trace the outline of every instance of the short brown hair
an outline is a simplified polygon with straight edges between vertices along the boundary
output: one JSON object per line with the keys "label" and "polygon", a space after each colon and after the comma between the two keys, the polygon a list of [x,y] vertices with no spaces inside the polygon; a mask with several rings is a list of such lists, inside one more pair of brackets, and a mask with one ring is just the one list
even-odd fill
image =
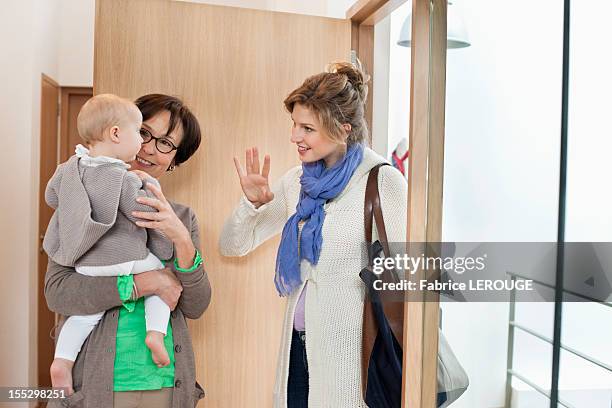
{"label": "short brown hair", "polygon": [[363,70],[358,60],[355,64],[340,62],[330,64],[325,72],[308,77],[302,85],[289,94],[284,103],[287,110],[292,113],[295,104],[300,104],[313,111],[318,117],[319,121],[329,135],[332,141],[340,143],[344,140],[344,131],[342,124],[351,124],[351,130],[347,139],[347,144],[362,143],[367,140],[368,134],[367,123],[365,119],[365,103],[368,91],[367,82],[370,78]]}
{"label": "short brown hair", "polygon": [[131,122],[139,126],[142,120],[142,116],[134,103],[128,100],[112,94],[101,94],[91,97],[82,107],[77,118],[77,127],[79,135],[87,146],[97,141],[103,141],[103,137],[104,131],[114,126],[121,126]]}
{"label": "short brown hair", "polygon": [[170,114],[169,124],[167,134],[171,134],[179,124],[183,131],[183,136],[176,153],[173,164],[177,166],[186,161],[196,152],[200,145],[201,141],[201,132],[198,120],[192,113],[182,100],[176,97],[163,94],[150,94],[139,97],[135,102],[136,106],[139,108],[143,116],[143,121],[147,120],[159,113],[167,110]]}

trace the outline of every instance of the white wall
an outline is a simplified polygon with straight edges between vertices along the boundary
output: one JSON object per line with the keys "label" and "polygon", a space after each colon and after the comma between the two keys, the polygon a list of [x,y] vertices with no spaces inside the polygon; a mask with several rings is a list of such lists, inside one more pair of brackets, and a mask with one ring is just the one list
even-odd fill
{"label": "white wall", "polygon": [[59,17],[61,22],[59,36],[60,41],[58,53],[59,63],[59,73],[58,82],[63,86],[78,86],[89,87],[93,86],[94,39],[95,5],[95,0],[59,0]]}
{"label": "white wall", "polygon": [[1,355],[0,374],[0,385],[35,385],[36,377],[37,262],[38,184],[38,154],[40,127],[40,102],[41,72],[57,79],[58,71],[58,60],[57,56],[59,24],[57,0],[14,0],[3,3],[4,20],[0,28],[0,49],[3,59],[0,69],[0,122],[3,126],[3,144],[4,171],[0,173],[0,184],[5,195],[0,205],[0,224],[5,235],[0,246],[0,256],[3,261],[0,282],[0,319],[4,327],[0,332]]}
{"label": "white wall", "polygon": [[41,86],[41,73],[46,74],[61,85],[91,86],[93,78],[93,22],[94,0],[12,0],[3,3],[3,23],[0,27],[0,50],[3,62],[0,66],[0,121],[3,127],[3,141],[4,171],[0,173],[0,184],[5,195],[0,204],[0,225],[5,236],[0,247],[0,256],[3,261],[0,279],[0,321],[3,325],[0,335],[0,382],[3,386],[14,385],[37,385],[37,302],[45,300],[37,298],[38,273],[37,269],[38,239],[38,204]]}
{"label": "white wall", "polygon": [[389,66],[389,85],[388,96],[389,100],[388,117],[388,136],[386,150],[386,157],[389,157],[402,139],[409,139],[410,100],[410,82],[411,52],[410,48],[397,46],[397,43],[404,20],[411,13],[412,7],[412,1],[409,0],[393,12],[390,18],[390,23]]}
{"label": "white wall", "polygon": [[612,140],[610,136],[608,118],[610,114],[609,98],[612,93],[612,82],[609,78],[612,71],[612,54],[605,52],[610,34],[609,23],[606,18],[612,13],[612,4],[605,0],[595,0],[588,2],[573,2],[571,10],[572,15],[570,85],[568,153],[568,192],[566,233],[570,241],[612,241],[612,217],[609,213],[612,191],[609,187],[609,176],[612,172],[612,162],[609,157],[612,150]]}
{"label": "white wall", "polygon": [[390,154],[388,146],[389,122],[389,90],[390,79],[389,74],[391,65],[390,54],[391,22],[391,16],[388,16],[374,26],[374,72],[370,73],[374,84],[376,84],[373,90],[368,96],[368,98],[373,98],[373,115],[371,127],[372,141],[372,149],[384,157],[389,157]]}

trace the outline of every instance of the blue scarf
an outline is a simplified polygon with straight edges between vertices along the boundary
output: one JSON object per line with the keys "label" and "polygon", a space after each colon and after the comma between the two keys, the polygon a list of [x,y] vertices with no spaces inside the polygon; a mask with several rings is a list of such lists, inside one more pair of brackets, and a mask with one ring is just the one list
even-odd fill
{"label": "blue scarf", "polygon": [[[318,263],[322,242],[322,228],[325,216],[323,206],[327,200],[334,198],[343,191],[363,157],[363,146],[359,144],[354,144],[349,147],[345,156],[330,168],[326,168],[323,159],[313,163],[302,163],[303,173],[300,179],[301,187],[300,198],[296,208],[296,213],[289,218],[284,227],[280,245],[277,253],[275,283],[277,290],[281,296],[287,296],[301,285],[300,261],[304,258],[314,265]],[[299,224],[300,220],[307,220],[302,229],[298,255],[298,244]]]}

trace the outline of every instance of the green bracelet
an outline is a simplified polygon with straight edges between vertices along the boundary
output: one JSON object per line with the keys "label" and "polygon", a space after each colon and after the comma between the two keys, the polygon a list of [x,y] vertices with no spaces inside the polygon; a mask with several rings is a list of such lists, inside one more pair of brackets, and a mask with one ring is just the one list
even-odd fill
{"label": "green bracelet", "polygon": [[178,265],[178,261],[175,257],[174,263],[175,269],[180,272],[185,273],[189,273],[195,271],[203,262],[201,255],[197,249],[196,248],[196,253],[193,262],[193,266],[187,269],[181,268]]}

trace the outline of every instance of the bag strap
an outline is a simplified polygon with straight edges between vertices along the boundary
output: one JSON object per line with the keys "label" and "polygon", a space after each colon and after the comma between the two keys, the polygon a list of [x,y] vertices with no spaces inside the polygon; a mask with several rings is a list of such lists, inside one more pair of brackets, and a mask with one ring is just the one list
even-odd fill
{"label": "bag strap", "polygon": [[389,257],[390,253],[380,200],[378,184],[378,175],[380,167],[390,165],[387,163],[380,163],[370,170],[367,182],[365,195],[364,208],[364,215],[365,237],[368,250],[368,265],[373,266],[375,252],[372,247],[373,225],[373,220],[375,221],[378,234],[379,241],[382,246],[385,256]]}
{"label": "bag strap", "polygon": [[[370,170],[367,182],[364,203],[364,217],[365,237],[368,253],[368,263],[370,271],[369,275],[373,276],[372,272],[374,263],[374,257],[379,255],[381,248],[386,258],[390,256],[390,252],[382,210],[378,184],[378,175],[380,167],[390,164],[387,163],[380,163]],[[372,301],[365,300],[364,307],[362,341],[362,388],[364,399],[367,393],[368,375],[368,369],[374,345],[378,336],[378,327],[377,318],[374,313]],[[384,302],[382,306],[384,315],[397,341],[402,345],[403,337],[403,318],[404,304],[400,302]],[[378,241],[372,244],[374,221],[378,232]],[[362,277],[369,291],[370,283]],[[397,278],[393,270],[392,278]],[[391,278],[387,274],[385,278]]]}
{"label": "bag strap", "polygon": [[[378,185],[378,175],[380,167],[390,164],[387,163],[380,163],[371,170],[367,180],[364,208],[365,239],[368,248],[368,264],[371,270],[373,269],[374,257],[378,255],[382,249],[385,257],[390,257],[391,255],[384,222]],[[403,302],[391,301],[383,302],[383,307],[384,313],[398,342],[402,345],[403,337],[404,306]],[[391,269],[388,274],[382,274],[379,278],[396,282],[400,280],[395,269]],[[379,238],[377,243],[372,244],[373,224],[373,218],[376,223]]]}

